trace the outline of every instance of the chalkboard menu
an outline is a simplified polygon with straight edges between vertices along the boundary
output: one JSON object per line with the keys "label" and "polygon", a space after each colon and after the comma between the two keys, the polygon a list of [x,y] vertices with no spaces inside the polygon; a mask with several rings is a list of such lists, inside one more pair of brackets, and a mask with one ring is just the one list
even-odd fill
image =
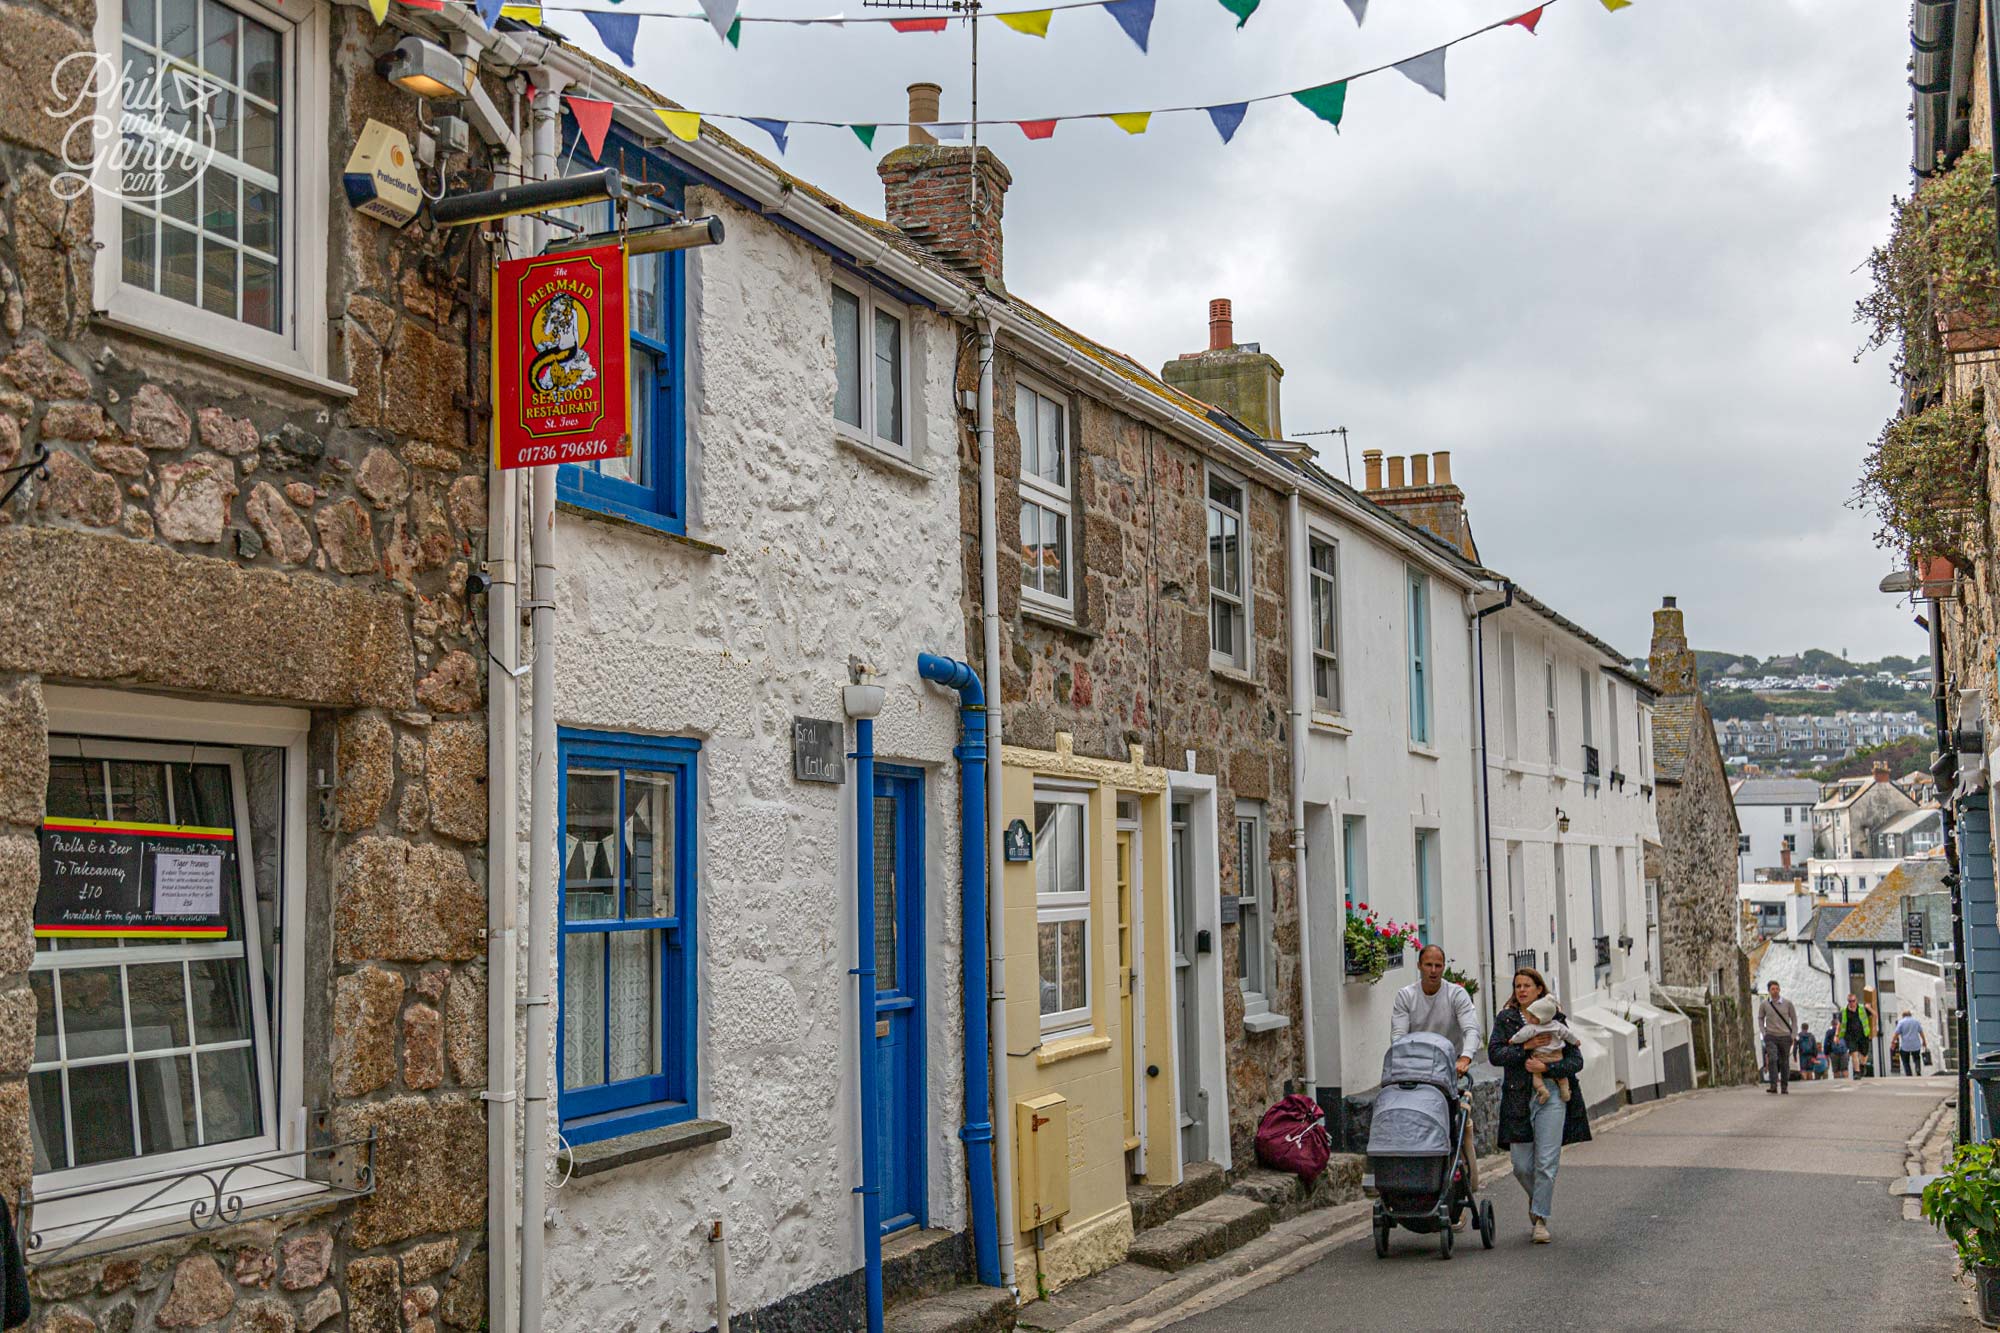
{"label": "chalkboard menu", "polygon": [[223,939],[229,932],[226,896],[237,884],[234,835],[231,829],[82,819],[50,819],[40,830],[41,874],[33,930],[37,937]]}

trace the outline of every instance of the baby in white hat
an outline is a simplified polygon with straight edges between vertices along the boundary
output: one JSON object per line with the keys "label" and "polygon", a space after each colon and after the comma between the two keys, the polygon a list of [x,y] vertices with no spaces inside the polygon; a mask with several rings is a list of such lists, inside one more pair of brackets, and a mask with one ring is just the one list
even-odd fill
{"label": "baby in white hat", "polygon": [[[1551,1034],[1556,1040],[1534,1052],[1537,1058],[1552,1064],[1561,1057],[1567,1047],[1577,1043],[1576,1035],[1556,1018],[1558,1007],[1553,995],[1546,994],[1526,1007],[1523,1014],[1529,1020],[1511,1039],[1511,1044],[1523,1044],[1541,1034]],[[1534,1096],[1538,1104],[1546,1104],[1550,1096],[1548,1081],[1542,1074],[1533,1074]],[[1554,1077],[1557,1094],[1564,1103],[1571,1099],[1571,1078]]]}

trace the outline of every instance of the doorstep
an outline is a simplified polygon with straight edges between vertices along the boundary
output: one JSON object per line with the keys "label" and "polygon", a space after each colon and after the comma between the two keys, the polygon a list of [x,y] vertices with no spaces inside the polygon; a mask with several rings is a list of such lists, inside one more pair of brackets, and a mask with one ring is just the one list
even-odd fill
{"label": "doorstep", "polygon": [[885,1333],[1002,1333],[1015,1327],[1015,1304],[1012,1295],[1005,1289],[963,1284],[932,1296],[901,1304],[886,1313],[884,1321]]}

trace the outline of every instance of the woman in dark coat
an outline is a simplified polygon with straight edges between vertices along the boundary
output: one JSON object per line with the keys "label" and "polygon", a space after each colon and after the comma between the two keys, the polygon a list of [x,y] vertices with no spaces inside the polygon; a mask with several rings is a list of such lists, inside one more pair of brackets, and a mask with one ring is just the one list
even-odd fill
{"label": "woman in dark coat", "polygon": [[[1547,1225],[1562,1146],[1591,1139],[1583,1094],[1573,1081],[1584,1065],[1581,1049],[1571,1044],[1555,1062],[1542,1060],[1535,1052],[1553,1038],[1539,1035],[1520,1045],[1510,1040],[1527,1022],[1523,1010],[1549,992],[1541,973],[1525,967],[1514,974],[1512,1001],[1496,1015],[1488,1052],[1490,1063],[1504,1071],[1498,1131],[1499,1146],[1510,1148],[1514,1175],[1529,1196],[1533,1242],[1546,1245],[1552,1239]],[[1546,1074],[1551,1093],[1546,1103],[1535,1102],[1533,1074]],[[1554,1094],[1555,1079],[1570,1078],[1572,1095],[1566,1102]]]}

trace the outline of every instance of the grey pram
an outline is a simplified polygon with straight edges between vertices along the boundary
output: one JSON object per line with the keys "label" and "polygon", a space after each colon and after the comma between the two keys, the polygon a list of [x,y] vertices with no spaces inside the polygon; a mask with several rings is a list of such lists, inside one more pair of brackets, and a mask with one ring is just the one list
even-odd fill
{"label": "grey pram", "polygon": [[1468,1187],[1462,1157],[1464,1118],[1469,1112],[1463,1082],[1456,1070],[1457,1051],[1448,1040],[1434,1033],[1414,1033],[1392,1043],[1384,1058],[1381,1088],[1373,1105],[1366,1163],[1378,1199],[1372,1212],[1377,1257],[1387,1256],[1389,1232],[1398,1225],[1419,1233],[1437,1232],[1442,1258],[1450,1259],[1453,1247],[1453,1225],[1464,1210],[1471,1209],[1484,1246],[1490,1249],[1495,1242],[1492,1203],[1478,1200]]}

